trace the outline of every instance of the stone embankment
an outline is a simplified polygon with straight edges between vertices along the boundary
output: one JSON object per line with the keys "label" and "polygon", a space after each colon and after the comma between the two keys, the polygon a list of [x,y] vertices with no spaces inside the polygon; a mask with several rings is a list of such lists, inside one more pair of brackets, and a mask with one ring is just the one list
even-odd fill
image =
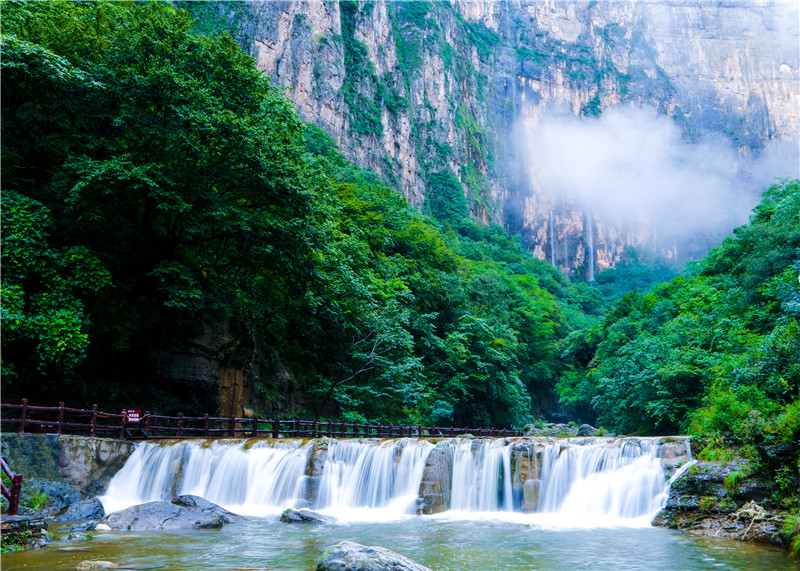
{"label": "stone embankment", "polygon": [[781,532],[785,509],[772,497],[772,487],[764,475],[748,474],[752,470],[745,459],[736,458],[725,462],[700,462],[691,468],[671,486],[670,493],[665,507],[655,518],[653,525],[686,531],[698,535],[748,541],[787,547],[786,541]]}
{"label": "stone embankment", "polygon": [[4,433],[0,438],[2,446],[2,455],[9,463],[12,470],[24,476],[20,500],[22,506],[45,502],[37,507],[38,514],[44,516],[55,516],[73,503],[102,494],[113,476],[123,465],[135,448],[132,442],[112,439],[46,434],[26,434]]}

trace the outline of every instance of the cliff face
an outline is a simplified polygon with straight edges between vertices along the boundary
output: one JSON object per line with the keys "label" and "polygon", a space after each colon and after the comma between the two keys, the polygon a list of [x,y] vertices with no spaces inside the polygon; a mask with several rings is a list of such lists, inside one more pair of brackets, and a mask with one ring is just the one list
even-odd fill
{"label": "cliff face", "polygon": [[737,148],[741,162],[758,155],[773,140],[797,141],[800,105],[797,4],[762,0],[701,2],[653,1],[588,2],[551,0],[525,1],[400,2],[268,1],[252,0],[242,9],[220,2],[222,16],[231,20],[238,39],[273,80],[284,86],[303,117],[329,132],[352,160],[381,174],[413,204],[426,209],[426,199],[437,192],[435,174],[451,171],[462,183],[472,216],[485,222],[498,222],[519,235],[536,255],[568,269],[584,268],[584,275],[615,264],[627,246],[646,247],[680,257],[675,239],[646,221],[634,226],[600,214],[547,185],[533,158],[518,144],[519,124],[533,130],[554,107],[573,115],[597,116],[619,107],[651,107],[672,118],[686,141],[711,133],[722,135]]}

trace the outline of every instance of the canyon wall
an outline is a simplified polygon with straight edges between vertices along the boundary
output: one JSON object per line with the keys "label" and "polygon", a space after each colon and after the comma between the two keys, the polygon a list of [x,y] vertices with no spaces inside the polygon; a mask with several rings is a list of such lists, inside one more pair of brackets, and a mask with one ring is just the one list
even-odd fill
{"label": "canyon wall", "polygon": [[[777,1],[541,1],[365,2],[251,0],[246,3],[220,3],[218,15],[273,82],[284,86],[303,117],[330,133],[351,160],[380,174],[413,204],[428,212],[443,175],[453,174],[462,185],[471,216],[486,223],[497,222],[518,235],[535,255],[586,276],[589,246],[598,270],[615,265],[627,247],[646,248],[681,259],[702,255],[719,235],[690,236],[691,244],[677,246],[676,238],[647,220],[632,224],[601,215],[549,186],[539,174],[535,156],[519,142],[553,109],[576,116],[600,116],[615,108],[645,107],[672,118],[683,139],[691,142],[711,133],[725,138],[738,152],[742,177],[747,178],[747,164],[774,141],[790,141],[789,162],[796,161],[800,101],[797,4]],[[724,222],[714,231],[725,233],[736,220]],[[793,175],[778,169],[771,176]]]}

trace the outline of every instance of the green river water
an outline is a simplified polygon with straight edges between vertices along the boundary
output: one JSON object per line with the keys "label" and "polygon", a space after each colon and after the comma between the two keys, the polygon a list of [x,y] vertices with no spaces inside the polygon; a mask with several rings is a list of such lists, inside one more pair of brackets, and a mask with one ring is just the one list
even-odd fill
{"label": "green river water", "polygon": [[385,547],[403,554],[436,571],[565,570],[588,569],[694,570],[711,569],[762,570],[797,569],[796,565],[779,549],[719,539],[697,537],[686,533],[656,528],[551,529],[518,522],[491,520],[454,520],[431,517],[415,517],[395,522],[318,525],[282,524],[272,517],[225,526],[222,530],[202,530],[180,533],[95,532],[90,541],[68,542],[64,539],[70,524],[50,525],[55,540],[44,549],[2,555],[2,570],[72,570],[82,560],[99,559],[115,562],[123,569],[216,570],[313,570],[324,549],[342,539]]}

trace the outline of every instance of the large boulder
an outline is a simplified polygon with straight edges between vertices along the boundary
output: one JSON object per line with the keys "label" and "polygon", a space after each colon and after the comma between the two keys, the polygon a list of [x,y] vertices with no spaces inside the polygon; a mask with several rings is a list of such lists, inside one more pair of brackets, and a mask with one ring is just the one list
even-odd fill
{"label": "large boulder", "polygon": [[285,509],[280,516],[280,521],[284,523],[316,523],[321,524],[336,522],[335,518],[314,512],[307,509],[296,510],[292,509]]}
{"label": "large boulder", "polygon": [[130,507],[113,513],[108,516],[107,523],[113,530],[134,531],[176,530],[214,528],[220,528],[224,524],[244,519],[216,505],[196,496],[183,496],[174,503],[163,501],[155,501]]}
{"label": "large boulder", "polygon": [[427,567],[423,566],[404,556],[384,548],[380,547],[365,546],[360,544],[348,541],[343,541],[326,549],[317,566],[317,571],[432,571]]}
{"label": "large boulder", "polygon": [[171,501],[172,503],[185,508],[197,510],[216,516],[221,520],[223,524],[238,523],[246,520],[246,518],[226,510],[218,505],[211,502],[202,497],[186,494],[188,495],[181,495]]}
{"label": "large boulder", "polygon": [[76,522],[90,520],[96,520],[103,519],[106,515],[102,504],[98,498],[91,498],[93,499],[83,500],[70,504],[66,511],[60,516],[55,519],[55,521],[62,522]]}

